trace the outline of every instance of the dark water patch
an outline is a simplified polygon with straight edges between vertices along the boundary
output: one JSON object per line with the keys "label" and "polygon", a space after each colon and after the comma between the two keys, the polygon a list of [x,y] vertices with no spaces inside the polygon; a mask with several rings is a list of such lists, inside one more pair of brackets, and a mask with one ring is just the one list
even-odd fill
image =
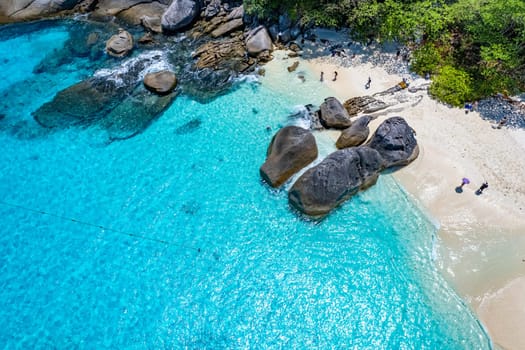
{"label": "dark water patch", "polygon": [[0,121],[4,120],[6,118],[6,114],[2,113],[0,113]]}
{"label": "dark water patch", "polygon": [[220,259],[220,254],[217,252],[213,252],[212,255],[215,261],[219,261]]}
{"label": "dark water patch", "polygon": [[15,122],[15,123],[0,127],[0,130],[15,138],[22,140],[30,140],[38,138],[44,137],[50,134],[49,130],[41,127],[32,120],[23,120]]}
{"label": "dark water patch", "polygon": [[36,65],[33,71],[36,74],[47,72],[55,74],[67,67],[63,66],[73,65],[82,69],[89,69],[93,71],[98,68],[105,65],[108,58],[104,53],[106,40],[118,29],[113,23],[102,23],[87,21],[64,21],[63,24],[67,29],[69,37],[61,48],[55,50],[44,57],[40,63]]}
{"label": "dark water patch", "polygon": [[48,20],[43,20],[28,22],[16,23],[0,25],[0,41],[4,41],[25,35],[30,35],[38,31],[44,30],[50,28],[55,28],[66,25],[69,21],[59,20]]}
{"label": "dark water patch", "polygon": [[197,131],[200,127],[202,123],[201,119],[199,118],[195,118],[177,128],[174,132],[176,135],[180,135],[192,133]]}
{"label": "dark water patch", "polygon": [[200,209],[198,202],[194,201],[188,201],[181,206],[181,211],[189,215],[195,215]]}

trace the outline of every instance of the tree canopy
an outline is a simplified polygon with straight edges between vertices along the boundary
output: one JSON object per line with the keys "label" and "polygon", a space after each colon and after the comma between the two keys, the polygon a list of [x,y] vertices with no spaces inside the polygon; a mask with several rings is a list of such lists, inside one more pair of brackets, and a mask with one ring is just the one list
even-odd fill
{"label": "tree canopy", "polygon": [[[525,1],[520,0],[320,0],[244,0],[247,12],[261,18],[274,19],[280,14],[287,13],[291,19],[296,20],[303,25],[312,25],[334,27],[347,27],[352,30],[354,38],[365,41],[374,38],[380,40],[394,40],[407,45],[413,48],[412,68],[419,74],[432,73],[434,77],[434,95],[441,100],[460,105],[464,101],[484,97],[497,92],[512,93],[525,90]],[[458,77],[464,80],[461,84],[457,81]]]}

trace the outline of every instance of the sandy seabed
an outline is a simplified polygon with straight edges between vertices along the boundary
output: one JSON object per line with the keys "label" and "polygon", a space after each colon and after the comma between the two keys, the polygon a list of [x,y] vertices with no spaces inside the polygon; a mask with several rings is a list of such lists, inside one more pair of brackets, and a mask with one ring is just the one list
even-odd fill
{"label": "sandy seabed", "polygon": [[[371,132],[386,118],[396,115],[403,116],[415,131],[420,150],[419,157],[411,164],[396,171],[393,175],[411,197],[425,210],[438,227],[437,258],[436,263],[445,277],[470,306],[484,325],[496,346],[505,349],[525,349],[525,334],[522,330],[525,324],[525,130],[505,128],[497,129],[494,124],[482,119],[477,111],[466,113],[464,109],[449,107],[430,98],[425,91],[420,91],[420,100],[416,103],[400,104],[374,114],[378,117],[370,123]],[[391,88],[408,77],[387,72],[382,66],[361,60],[352,65],[342,64],[338,57],[331,57],[327,52],[308,59],[288,58],[283,51],[275,53],[276,57],[266,68],[267,81],[276,81],[275,75],[288,75],[298,93],[302,93],[297,77],[310,80],[304,88],[316,88],[316,94],[329,92],[343,102],[351,97],[369,95]],[[298,71],[289,74],[285,69],[295,61],[299,61]],[[480,195],[475,192],[485,180],[490,186]],[[471,181],[458,193],[457,188],[465,176]],[[285,93],[290,91],[288,83],[281,87]],[[369,89],[364,86],[370,76],[371,82]],[[332,80],[337,70],[337,80]],[[331,135],[338,138],[338,131]],[[398,59],[392,54],[391,60]],[[320,81],[321,71],[324,79]]]}

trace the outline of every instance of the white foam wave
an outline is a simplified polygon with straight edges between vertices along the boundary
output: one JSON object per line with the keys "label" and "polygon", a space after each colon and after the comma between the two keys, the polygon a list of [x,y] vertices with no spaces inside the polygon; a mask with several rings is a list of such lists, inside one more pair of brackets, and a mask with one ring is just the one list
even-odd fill
{"label": "white foam wave", "polygon": [[123,78],[133,67],[141,62],[146,62],[145,67],[138,73],[135,81],[138,82],[143,80],[145,75],[149,73],[164,70],[173,70],[172,66],[169,63],[164,52],[159,50],[155,50],[151,51],[145,52],[137,56],[124,61],[121,65],[113,68],[104,68],[96,71],[93,76],[97,78],[103,78],[115,82],[118,86],[122,86],[124,82]]}

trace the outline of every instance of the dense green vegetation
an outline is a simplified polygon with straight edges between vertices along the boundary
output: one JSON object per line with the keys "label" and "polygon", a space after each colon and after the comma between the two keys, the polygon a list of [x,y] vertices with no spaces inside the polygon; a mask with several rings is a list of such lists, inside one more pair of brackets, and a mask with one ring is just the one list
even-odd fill
{"label": "dense green vegetation", "polygon": [[333,27],[348,27],[352,29],[354,37],[364,41],[373,38],[380,41],[394,40],[413,48],[412,69],[420,74],[431,73],[434,78],[430,92],[442,101],[455,105],[459,105],[466,101],[480,98],[497,92],[512,93],[525,90],[525,0],[517,0],[339,0],[244,0],[247,12],[262,18],[274,19],[279,14],[288,13],[291,18],[298,21],[303,25],[313,25]]}

